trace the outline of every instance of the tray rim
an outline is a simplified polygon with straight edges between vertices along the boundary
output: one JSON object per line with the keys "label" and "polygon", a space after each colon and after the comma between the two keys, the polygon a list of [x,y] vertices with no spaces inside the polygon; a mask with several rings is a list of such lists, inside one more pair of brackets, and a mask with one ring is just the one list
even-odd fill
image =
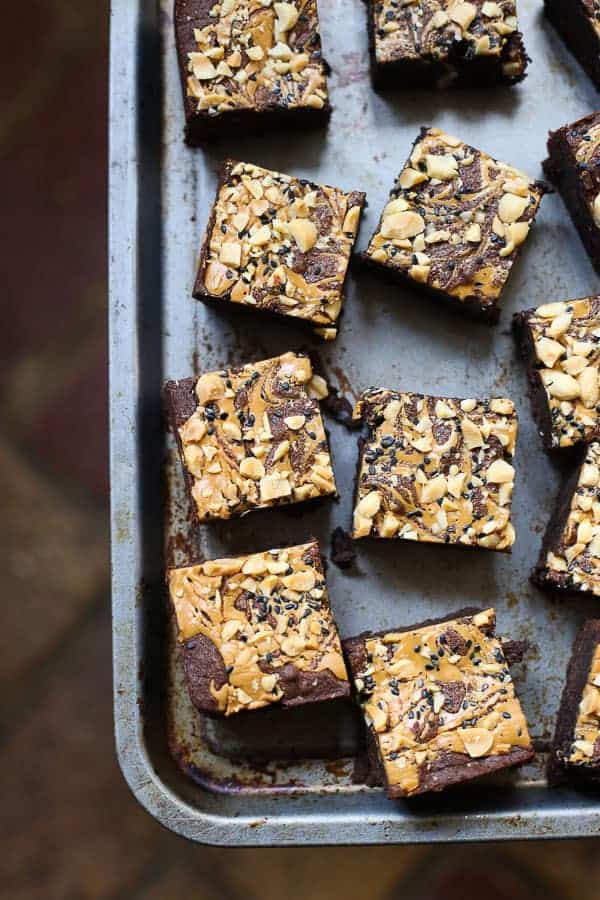
{"label": "tray rim", "polygon": [[561,789],[554,790],[555,808],[548,811],[533,806],[516,813],[498,811],[467,815],[460,813],[422,820],[418,825],[406,818],[393,816],[394,807],[390,803],[390,817],[357,812],[296,815],[289,811],[264,817],[217,815],[194,808],[166,785],[155,772],[145,743],[140,666],[143,656],[143,613],[141,608],[142,552],[139,500],[141,473],[137,465],[139,430],[137,411],[140,383],[136,354],[139,343],[138,301],[139,291],[138,253],[140,154],[140,105],[138,71],[144,31],[140,24],[153,6],[154,27],[160,14],[160,0],[112,0],[110,14],[109,214],[109,366],[112,604],[114,721],[117,757],[124,777],[135,798],[160,823],[177,834],[204,844],[238,846],[348,845],[394,843],[406,844],[586,837],[595,833],[600,811],[592,807],[575,809],[561,804]]}

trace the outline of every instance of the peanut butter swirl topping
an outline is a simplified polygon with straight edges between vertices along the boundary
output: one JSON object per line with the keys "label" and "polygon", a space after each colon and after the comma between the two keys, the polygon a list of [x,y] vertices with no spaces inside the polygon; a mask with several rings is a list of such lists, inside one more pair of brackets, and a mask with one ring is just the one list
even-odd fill
{"label": "peanut butter swirl topping", "polygon": [[460,301],[474,300],[483,308],[493,307],[498,300],[521,245],[526,239],[543,194],[543,188],[516,169],[493,159],[486,154],[435,128],[423,129],[395,186],[366,252],[368,258]]}
{"label": "peanut butter swirl topping", "polygon": [[600,764],[600,645],[597,644],[592,660],[587,680],[579,706],[571,749],[566,761],[572,765],[579,765]]}
{"label": "peanut butter swirl topping", "polygon": [[[379,63],[403,59],[420,60],[427,57],[437,60],[446,61],[452,58],[453,47],[459,41],[468,46],[463,55],[501,57],[509,39],[518,29],[516,8],[512,0],[465,2],[453,0],[413,0],[409,3],[400,3],[396,0],[370,0],[374,7],[375,21],[375,51]],[[522,63],[516,68],[508,68],[504,74],[509,77],[521,74],[523,67]],[[507,60],[506,67],[516,65]]]}
{"label": "peanut butter swirl topping", "polygon": [[[574,154],[579,176],[582,183],[590,213],[596,226],[600,228],[600,123],[595,115],[590,126],[581,133],[576,132],[577,137],[569,142],[575,145]],[[600,38],[600,23],[594,18],[594,26]]]}
{"label": "peanut butter swirl topping", "polygon": [[548,303],[537,308],[527,318],[540,368],[540,377],[545,388],[551,416],[552,444],[556,447],[568,447],[597,436],[600,428],[599,413],[600,323],[600,297],[590,297],[572,301]]}
{"label": "peanut butter swirl topping", "polygon": [[514,474],[512,463],[517,432],[517,418],[512,401],[500,397],[488,401],[448,399],[372,388],[363,394],[354,411],[354,418],[365,420],[371,433],[364,446],[359,471],[353,533],[355,538],[369,536],[441,543],[458,543],[498,550],[507,550],[513,545],[515,534],[510,519]]}
{"label": "peanut butter swirl topping", "polygon": [[196,384],[198,407],[191,417],[178,429],[185,465],[193,480],[191,490],[201,522],[213,518],[228,518],[255,508],[300,501],[335,493],[336,488],[327,441],[318,403],[312,396],[323,396],[323,379],[314,377],[309,358],[292,353],[243,367],[202,374]]}
{"label": "peanut butter swirl topping", "polygon": [[585,460],[580,471],[577,486],[572,496],[569,512],[560,534],[546,555],[545,563],[548,571],[559,575],[559,580],[563,587],[571,587],[600,596],[600,443],[591,443],[587,449]]}
{"label": "peanut butter swirl topping", "polygon": [[343,288],[351,252],[356,238],[364,195],[358,192],[347,193],[332,187],[319,185],[248,164],[228,161],[216,201],[205,248],[202,277],[204,290],[209,295],[285,315],[308,320],[316,326],[318,334],[330,340],[336,336],[338,319],[343,301]]}
{"label": "peanut butter swirl topping", "polygon": [[246,709],[256,709],[281,701],[291,680],[305,685],[307,691],[314,690],[323,675],[331,682],[348,680],[339,637],[329,606],[328,596],[317,542],[311,542],[286,549],[277,549],[237,558],[215,560],[201,564],[173,570],[169,574],[170,593],[176,612],[180,641],[187,642],[200,635],[208,639],[218,651],[224,668],[210,679],[209,690],[218,711],[227,715]]}
{"label": "peanut butter swirl topping", "polygon": [[427,790],[428,776],[445,765],[458,764],[457,753],[466,758],[466,762],[509,753],[518,748],[530,748],[531,744],[526,723],[500,643],[494,636],[495,612],[490,609],[475,614],[405,632],[391,632],[365,640],[366,667],[355,674],[355,684],[365,716],[375,733],[388,784],[404,797]]}
{"label": "peanut butter swirl topping", "polygon": [[188,54],[187,96],[198,101],[197,110],[215,117],[233,110],[250,108],[260,110],[306,107],[322,109],[328,102],[325,68],[322,58],[316,0],[292,0],[288,2],[274,2],[270,0],[221,0],[211,8],[206,21],[194,29],[195,51]]}

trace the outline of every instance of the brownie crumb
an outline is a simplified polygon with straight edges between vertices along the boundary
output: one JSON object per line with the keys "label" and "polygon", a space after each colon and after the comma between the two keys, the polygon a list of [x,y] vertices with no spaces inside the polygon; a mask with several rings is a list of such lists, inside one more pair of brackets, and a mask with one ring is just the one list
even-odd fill
{"label": "brownie crumb", "polygon": [[333,563],[341,569],[348,569],[354,565],[356,558],[356,553],[355,544],[350,534],[338,525],[333,531],[331,535],[331,559]]}
{"label": "brownie crumb", "polygon": [[336,421],[343,425],[349,430],[356,430],[361,427],[361,423],[352,419],[353,407],[349,400],[334,387],[328,384],[328,395],[322,402],[322,406],[326,413],[330,414]]}

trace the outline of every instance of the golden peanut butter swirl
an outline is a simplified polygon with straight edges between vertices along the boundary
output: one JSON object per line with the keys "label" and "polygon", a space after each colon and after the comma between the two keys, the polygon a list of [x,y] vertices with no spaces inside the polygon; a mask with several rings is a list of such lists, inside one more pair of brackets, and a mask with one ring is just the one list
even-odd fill
{"label": "golden peanut butter swirl", "polygon": [[544,386],[550,410],[552,431],[552,444],[556,447],[568,447],[583,441],[588,441],[598,435],[600,427],[599,412],[600,327],[600,297],[590,297],[577,300],[548,303],[537,308],[526,319],[531,332],[536,356],[540,369],[540,377]]}
{"label": "golden peanut butter swirl", "polygon": [[510,549],[515,536],[511,520],[511,502],[515,473],[512,464],[517,433],[517,416],[512,401],[500,397],[487,401],[441,398],[373,388],[363,394],[354,411],[354,418],[365,420],[370,432],[361,454],[352,532],[355,538],[368,536],[440,543],[455,543],[498,550]]}
{"label": "golden peanut butter swirl", "polygon": [[517,748],[528,748],[531,744],[526,723],[500,643],[493,635],[495,620],[494,609],[489,609],[477,614],[405,632],[391,632],[365,641],[366,668],[355,675],[355,684],[364,713],[376,736],[388,784],[399,787],[405,797],[419,792],[429,773],[442,768],[449,754],[461,754],[468,760],[507,754]]}
{"label": "golden peanut butter swirl", "polygon": [[280,109],[304,107],[322,109],[328,101],[325,67],[322,60],[316,0],[292,0],[288,2],[274,2],[270,0],[221,0],[211,8],[206,21],[189,23],[193,30],[196,49],[188,54],[187,96],[198,101],[197,110],[215,117],[238,109]]}
{"label": "golden peanut butter swirl", "polygon": [[545,564],[548,571],[559,576],[560,583],[566,587],[571,587],[600,596],[600,444],[592,442],[587,449],[585,460],[580,470],[577,486],[572,496],[569,511],[561,533],[546,555]]}
{"label": "golden peanut butter swirl", "polygon": [[600,645],[597,645],[594,652],[587,680],[583,690],[575,725],[572,745],[569,754],[566,758],[567,763],[574,765],[587,765],[591,764],[600,765]]}
{"label": "golden peanut butter swirl", "polygon": [[424,129],[399,177],[366,252],[368,258],[460,301],[470,300],[485,308],[493,306],[499,298],[517,254],[518,247],[525,241],[543,194],[543,188],[515,168],[500,162],[435,128]]}
{"label": "golden peanut butter swirl", "polygon": [[201,521],[213,518],[228,518],[255,508],[300,501],[335,493],[336,488],[326,436],[316,396],[323,396],[323,379],[314,377],[309,358],[292,353],[242,367],[203,374],[197,380],[196,391],[199,405],[193,414],[179,429],[184,463],[192,478],[191,492]]}
{"label": "golden peanut butter swirl", "polygon": [[277,549],[237,558],[215,560],[201,564],[172,570],[169,574],[170,595],[176,612],[180,641],[187,642],[200,634],[209,639],[218,651],[224,666],[222,678],[210,680],[209,691],[219,711],[227,715],[246,709],[254,709],[278,702],[283,698],[282,675],[285,666],[308,674],[329,672],[339,681],[348,681],[339,637],[331,612],[317,543],[312,542],[285,549]]}
{"label": "golden peanut butter swirl", "polygon": [[368,0],[374,7],[375,25],[375,51],[378,62],[384,62],[408,59],[418,60],[429,57],[435,60],[449,60],[454,42],[467,42],[475,56],[501,56],[509,37],[517,31],[518,25],[515,5],[511,0],[467,2],[450,2],[446,0],[413,0],[409,3],[399,3],[395,0]]}
{"label": "golden peanut butter swirl", "polygon": [[[600,228],[600,125],[596,116],[593,124],[577,136],[574,155],[578,173],[582,182],[589,209],[596,226]],[[600,37],[600,23],[594,19],[596,28]]]}
{"label": "golden peanut butter swirl", "polygon": [[325,338],[334,338],[343,299],[343,288],[351,252],[356,238],[364,195],[357,192],[347,193],[332,187],[318,185],[248,164],[229,161],[216,201],[213,222],[207,238],[207,253],[204,272],[204,286],[208,294],[253,307],[308,320],[318,327],[318,333]]}

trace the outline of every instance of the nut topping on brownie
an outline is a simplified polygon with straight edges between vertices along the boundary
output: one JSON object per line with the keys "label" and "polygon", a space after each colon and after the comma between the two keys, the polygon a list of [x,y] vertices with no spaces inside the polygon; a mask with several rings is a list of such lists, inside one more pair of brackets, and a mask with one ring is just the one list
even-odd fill
{"label": "nut topping on brownie", "polygon": [[432,622],[416,628],[353,638],[344,644],[359,700],[377,747],[390,797],[404,797],[444,788],[449,784],[468,780],[480,774],[527,761],[533,754],[525,718],[518,700],[500,641],[494,636],[495,611],[489,609],[443,621]]}
{"label": "nut topping on brownie", "polygon": [[510,550],[516,536],[510,519],[514,474],[512,463],[517,433],[517,417],[511,400],[500,398],[488,400],[439,398],[373,388],[362,395],[353,416],[366,422],[371,433],[361,449],[352,535],[356,538],[368,536],[440,543],[454,543],[497,550]]}
{"label": "nut topping on brownie", "polygon": [[589,297],[577,300],[549,303],[516,315],[516,325],[522,332],[524,353],[529,364],[537,367],[529,373],[535,395],[541,387],[545,396],[536,400],[544,408],[540,410],[534,406],[546,445],[556,448],[563,448],[598,437],[600,431],[599,408],[600,328],[600,297]]}
{"label": "nut topping on brownie", "polygon": [[229,160],[225,164],[201,256],[201,261],[194,293],[196,297],[208,296],[310,321],[320,336],[330,340],[335,337],[343,299],[343,289],[351,253],[356,237],[365,195],[359,192],[346,193],[336,188],[316,184],[248,164]]}
{"label": "nut topping on brownie", "polygon": [[264,2],[260,0],[222,0],[213,5],[208,14],[208,21],[200,27],[194,27],[193,18],[190,23],[197,49],[188,54],[187,96],[197,102],[197,111],[216,116],[237,109],[278,107],[284,109],[303,107],[322,109],[328,102],[325,68],[321,55],[316,0],[294,0],[290,2]]}
{"label": "nut topping on brownie", "polygon": [[516,6],[511,0],[477,3],[442,0],[416,0],[416,2],[399,4],[396,0],[369,0],[373,22],[373,43],[376,64],[411,62],[427,64],[446,63],[446,75],[458,74],[457,69],[463,67],[467,73],[470,65],[477,70],[482,57],[495,57],[498,61],[496,77],[510,81],[518,80],[523,77],[527,59],[523,51],[515,55],[509,52],[518,28]]}
{"label": "nut topping on brownie", "polygon": [[282,356],[237,368],[202,374],[196,381],[187,380],[183,384],[188,404],[193,399],[186,395],[195,393],[195,411],[183,419],[178,406],[182,383],[172,382],[167,386],[185,467],[191,482],[190,488],[200,521],[238,515],[251,509],[303,501],[335,493],[336,489],[328,446],[318,402],[310,397],[320,395],[320,381],[312,389],[313,375],[308,357],[288,352]]}
{"label": "nut topping on brownie", "polygon": [[277,549],[236,558],[220,559],[169,571],[170,594],[175,608],[188,686],[193,701],[200,710],[228,715],[246,709],[255,709],[276,703],[288,706],[349,696],[349,685],[339,637],[331,612],[318,544],[312,542],[284,549]]}
{"label": "nut topping on brownie", "polygon": [[491,158],[486,154],[435,128],[422,130],[384,210],[377,229],[365,253],[366,260],[419,284],[438,294],[465,304],[494,319],[498,316],[498,302],[520,247],[526,239],[544,192],[543,186],[514,168]]}
{"label": "nut topping on brownie", "polygon": [[559,513],[549,523],[548,532],[534,576],[534,580],[549,588],[567,589],[590,592],[600,597],[600,444],[592,443],[587,447],[585,459],[578,473],[576,485],[570,497],[564,497],[559,504]]}

